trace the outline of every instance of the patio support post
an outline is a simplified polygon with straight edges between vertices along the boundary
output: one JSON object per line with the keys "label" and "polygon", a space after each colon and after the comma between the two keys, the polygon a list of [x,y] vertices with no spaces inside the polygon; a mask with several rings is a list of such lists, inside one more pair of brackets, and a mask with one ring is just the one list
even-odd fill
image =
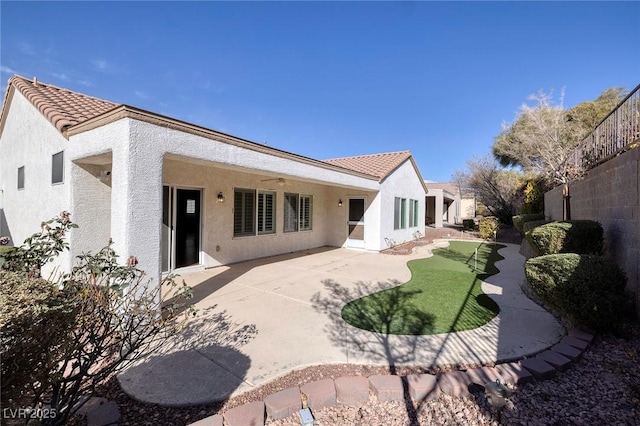
{"label": "patio support post", "polygon": [[443,228],[444,202],[444,198],[441,192],[435,196],[435,213],[434,222],[435,228]]}
{"label": "patio support post", "polygon": [[133,255],[137,261],[137,267],[145,272],[152,285],[159,285],[161,277],[161,259],[160,255],[162,210],[162,163],[163,154],[150,140],[146,140],[135,132],[134,121],[131,128],[129,142],[113,152],[112,193],[111,204],[111,235],[114,242],[114,249],[118,255],[121,263],[126,263]]}

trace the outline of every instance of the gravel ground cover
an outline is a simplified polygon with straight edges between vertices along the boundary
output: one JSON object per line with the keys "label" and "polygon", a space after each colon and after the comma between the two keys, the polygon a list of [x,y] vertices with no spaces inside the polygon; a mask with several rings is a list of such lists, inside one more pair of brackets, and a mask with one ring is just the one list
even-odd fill
{"label": "gravel ground cover", "polygon": [[[640,328],[637,324],[630,327],[627,337],[598,336],[581,361],[551,380],[530,383],[515,389],[500,417],[481,393],[471,399],[460,399],[442,395],[434,400],[425,402],[418,407],[408,406],[403,402],[378,402],[374,397],[362,407],[330,407],[314,412],[315,424],[321,426],[346,425],[542,425],[640,425]],[[162,407],[140,403],[130,399],[122,391],[114,378],[99,390],[99,395],[117,402],[122,416],[122,425],[184,425],[243,404],[261,399],[280,390],[321,379],[352,375],[388,374],[388,368],[353,365],[322,365],[294,371],[254,390],[220,403],[189,407]],[[299,415],[295,414],[284,419],[268,420],[266,424],[274,426],[300,425]],[[417,366],[412,368],[398,368],[397,375],[425,372],[436,373]],[[72,424],[82,424],[76,420]]]}

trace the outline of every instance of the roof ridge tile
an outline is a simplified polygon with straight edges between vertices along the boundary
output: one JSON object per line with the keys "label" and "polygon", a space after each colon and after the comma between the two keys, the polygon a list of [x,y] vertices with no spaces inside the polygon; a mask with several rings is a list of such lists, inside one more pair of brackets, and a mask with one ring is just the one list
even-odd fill
{"label": "roof ridge tile", "polygon": [[88,95],[34,80],[30,80],[15,74],[9,81],[9,86],[13,87],[18,91],[37,109],[46,117],[48,121],[62,133],[69,127],[80,123],[101,114],[118,106],[119,105],[112,102]]}

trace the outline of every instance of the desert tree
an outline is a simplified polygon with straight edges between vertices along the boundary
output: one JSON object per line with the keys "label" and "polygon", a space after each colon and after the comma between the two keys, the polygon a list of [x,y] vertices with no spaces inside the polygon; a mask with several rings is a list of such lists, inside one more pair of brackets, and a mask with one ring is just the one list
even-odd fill
{"label": "desert tree", "polygon": [[525,180],[523,173],[517,170],[504,168],[499,165],[496,159],[489,155],[481,157],[473,157],[467,161],[467,169],[454,172],[453,178],[463,189],[473,191],[479,202],[483,204],[490,213],[504,223],[510,223],[513,215],[517,213],[520,198],[519,191]]}
{"label": "desert tree", "polygon": [[553,92],[538,91],[528,97],[529,104],[525,103],[519,109],[513,123],[503,123],[501,133],[495,137],[492,149],[494,155],[503,166],[519,166],[524,171],[540,177],[548,184],[555,185],[566,184],[582,175],[583,170],[576,168],[569,160],[575,147],[617,104],[625,95],[624,88],[615,87],[606,90],[594,101],[583,102],[567,110],[563,105],[564,91],[560,94],[558,101],[554,100]]}

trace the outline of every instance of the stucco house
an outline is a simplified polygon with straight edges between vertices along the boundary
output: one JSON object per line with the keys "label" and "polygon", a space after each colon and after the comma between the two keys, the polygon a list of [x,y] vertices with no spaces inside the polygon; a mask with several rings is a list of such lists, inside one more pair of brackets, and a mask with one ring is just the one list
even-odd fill
{"label": "stucco house", "polygon": [[426,197],[426,223],[440,229],[445,224],[454,224],[459,223],[460,213],[460,190],[459,185],[451,182],[438,183],[434,182],[427,183],[428,191]]}
{"label": "stucco house", "polygon": [[135,255],[141,268],[154,280],[166,271],[186,271],[323,246],[349,247],[377,251],[424,234],[426,187],[410,151],[393,152],[321,161],[270,147],[127,105],[113,103],[15,75],[9,80],[0,118],[0,235],[6,235],[17,245],[39,228],[40,222],[66,209],[80,227],[69,234],[70,252],[60,259],[60,268],[69,269],[76,255],[102,248],[111,237],[122,260]]}
{"label": "stucco house", "polygon": [[440,229],[445,224],[461,224],[463,219],[472,219],[476,216],[477,204],[475,194],[471,191],[462,191],[458,183],[450,182],[427,182],[428,191],[426,198],[426,224]]}

